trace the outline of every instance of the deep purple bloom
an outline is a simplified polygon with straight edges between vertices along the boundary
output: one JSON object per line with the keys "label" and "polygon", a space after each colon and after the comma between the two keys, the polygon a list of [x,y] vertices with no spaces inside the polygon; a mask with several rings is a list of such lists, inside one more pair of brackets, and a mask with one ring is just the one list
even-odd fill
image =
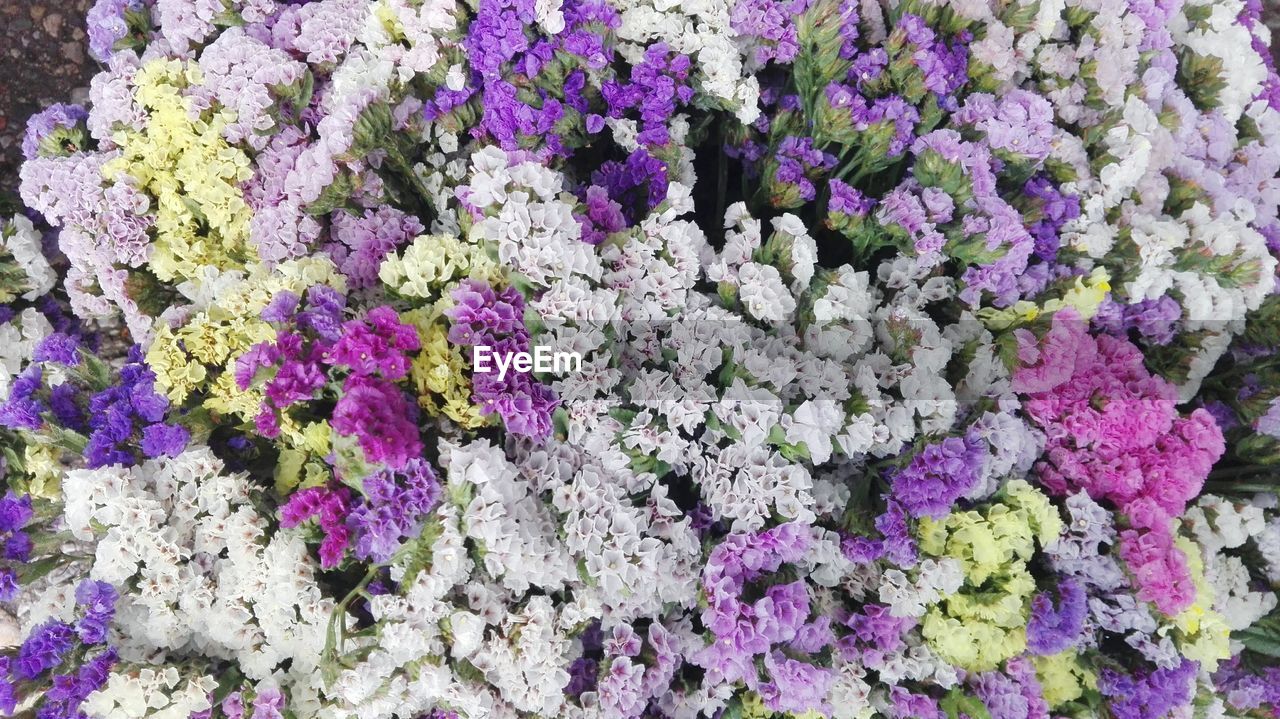
{"label": "deep purple bloom", "polygon": [[274,297],[268,305],[261,311],[260,316],[264,321],[275,324],[284,324],[291,320],[300,303],[300,297],[293,292],[283,291]]}
{"label": "deep purple bloom", "polygon": [[67,366],[77,366],[80,361],[78,350],[78,344],[74,338],[66,334],[55,332],[42,340],[35,348],[32,355],[32,359],[37,362],[53,362]]}
{"label": "deep purple bloom", "polygon": [[7,401],[0,405],[0,425],[12,429],[36,430],[42,426],[41,414],[45,411],[44,404],[34,395],[42,385],[42,371],[39,365],[32,364],[16,377],[10,386],[10,393]]}
{"label": "deep purple bloom", "polygon": [[335,488],[323,487],[312,487],[295,491],[281,508],[281,526],[287,528],[295,527],[313,518],[317,519],[325,538],[322,542],[319,551],[322,568],[328,569],[337,566],[342,560],[347,548],[350,534],[345,521],[350,510],[350,490],[342,485]]}
{"label": "deep purple bloom", "polygon": [[392,469],[402,469],[413,458],[421,455],[422,449],[417,422],[416,408],[407,402],[403,392],[393,384],[384,380],[353,376],[344,385],[342,394],[333,411],[331,426],[337,434],[356,437],[366,459],[370,462],[383,464]]}
{"label": "deep purple bloom", "polygon": [[90,644],[98,644],[105,641],[108,628],[114,615],[117,592],[113,586],[105,582],[90,580],[85,580],[76,589],[76,603],[83,608],[84,613],[76,625],[76,632],[83,643]]}
{"label": "deep purple bloom", "polygon": [[141,446],[144,454],[150,458],[165,457],[176,457],[185,449],[190,439],[190,433],[185,427],[175,424],[158,423],[146,426],[143,430]]}
{"label": "deep purple bloom", "polygon": [[420,341],[413,325],[401,323],[396,312],[387,306],[379,306],[369,311],[363,320],[353,320],[344,324],[342,336],[325,354],[325,362],[335,365],[343,365],[350,369],[353,376],[370,376],[379,375],[388,380],[398,380],[408,373],[409,361],[405,354],[420,349]]}
{"label": "deep purple bloom", "polygon": [[26,526],[34,516],[31,495],[17,495],[12,491],[8,491],[0,501],[0,532],[14,532],[20,530]]}
{"label": "deep purple bloom", "polygon": [[1187,704],[1193,698],[1195,677],[1199,666],[1197,662],[1183,658],[1176,667],[1155,670],[1146,675],[1140,674],[1128,675],[1111,668],[1104,668],[1098,676],[1098,690],[1107,700],[1107,708],[1114,719],[1163,719],[1174,709]]}
{"label": "deep purple bloom", "polygon": [[20,590],[20,586],[18,580],[15,570],[9,567],[2,567],[0,570],[0,602],[10,602],[14,600]]}
{"label": "deep purple bloom", "polygon": [[34,680],[48,670],[59,665],[65,654],[72,646],[75,635],[71,626],[63,622],[51,620],[35,628],[20,647],[13,670],[15,677],[26,680]]}
{"label": "deep purple bloom", "polygon": [[358,558],[382,563],[389,561],[404,539],[417,534],[426,515],[436,505],[441,495],[440,485],[430,465],[422,458],[413,458],[398,473],[384,469],[362,480],[364,501],[353,509],[346,520],[355,538],[355,553]]}

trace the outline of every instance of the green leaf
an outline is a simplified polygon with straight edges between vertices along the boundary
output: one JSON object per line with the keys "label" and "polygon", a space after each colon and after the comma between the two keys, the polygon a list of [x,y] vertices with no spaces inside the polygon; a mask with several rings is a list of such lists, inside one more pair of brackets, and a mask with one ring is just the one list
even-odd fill
{"label": "green leaf", "polygon": [[1280,658],[1280,613],[1275,613],[1260,620],[1248,628],[1233,633],[1233,638],[1242,642],[1250,650],[1271,657]]}
{"label": "green leaf", "polygon": [[961,719],[966,716],[970,719],[992,719],[987,707],[976,697],[964,694],[960,689],[952,689],[940,702],[941,708],[946,712],[949,719]]}

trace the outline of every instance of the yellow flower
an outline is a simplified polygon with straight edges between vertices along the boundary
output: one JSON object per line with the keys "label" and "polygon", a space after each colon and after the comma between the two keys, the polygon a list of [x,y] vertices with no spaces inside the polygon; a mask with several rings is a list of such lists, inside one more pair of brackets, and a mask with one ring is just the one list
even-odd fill
{"label": "yellow flower", "polygon": [[[239,416],[243,421],[252,421],[262,403],[261,392],[240,390],[232,378],[237,359],[257,343],[271,341],[276,337],[276,329],[259,317],[262,310],[279,294],[286,291],[301,295],[311,286],[326,285],[345,294],[346,282],[328,258],[318,256],[284,262],[274,267],[256,264],[238,281],[221,290],[217,302],[191,317],[179,329],[160,328],[146,358],[156,372],[158,385],[173,401],[181,403],[194,391],[208,392],[203,405],[212,412]],[[282,424],[282,431],[289,427],[298,443],[319,442],[321,434],[311,435],[287,421]]]}
{"label": "yellow flower", "polygon": [[1051,314],[1067,307],[1075,308],[1082,319],[1089,320],[1094,316],[1110,290],[1109,275],[1105,268],[1096,267],[1087,278],[1076,277],[1073,284],[1064,292],[1062,297],[1049,299],[1041,305],[1025,300],[1019,301],[1006,309],[982,308],[977,311],[977,315],[990,330],[1002,330],[1026,324],[1045,314]]}
{"label": "yellow flower", "polygon": [[978,310],[977,315],[990,330],[1001,330],[1028,323],[1036,319],[1041,313],[1040,307],[1032,302],[1024,300],[1016,302],[1013,306],[1003,309],[985,307]]}
{"label": "yellow flower", "polygon": [[1203,558],[1198,544],[1184,536],[1176,536],[1175,545],[1186,555],[1188,569],[1196,589],[1195,601],[1171,620],[1171,624],[1165,624],[1159,629],[1160,633],[1171,633],[1182,655],[1199,662],[1209,671],[1215,670],[1219,662],[1230,657],[1230,629],[1222,615],[1213,609],[1214,595],[1212,585],[1205,579]]}
{"label": "yellow flower", "polygon": [[1090,669],[1080,664],[1076,650],[1068,650],[1057,654],[1046,656],[1033,656],[1032,660],[1042,686],[1044,698],[1053,709],[1083,696],[1085,689],[1096,689],[1096,676]]}
{"label": "yellow flower", "polygon": [[103,167],[104,176],[136,185],[154,198],[154,228],[156,235],[148,267],[162,282],[196,278],[204,266],[223,268],[241,267],[256,255],[247,242],[251,212],[239,186],[252,177],[251,162],[245,153],[227,144],[221,133],[230,114],[211,111],[200,113],[183,91],[200,80],[198,68],[176,59],[156,59],[143,66],[135,76],[135,98],[146,114],[142,129],[117,132],[114,139],[120,146],[119,155]]}
{"label": "yellow flower", "polygon": [[34,497],[55,500],[60,498],[60,479],[63,467],[59,457],[60,451],[51,445],[39,444],[27,444],[24,450],[23,467],[27,476],[26,485],[23,489]]}
{"label": "yellow flower", "polygon": [[1089,320],[1096,314],[1099,306],[1105,299],[1111,288],[1109,281],[1110,277],[1106,269],[1101,267],[1095,267],[1087,280],[1077,277],[1074,286],[1065,293],[1061,301],[1063,305],[1075,308],[1083,320]]}
{"label": "yellow flower", "polygon": [[742,719],[769,719],[773,713],[765,707],[763,700],[756,692],[745,691],[741,696],[741,715]]}
{"label": "yellow flower", "polygon": [[423,308],[403,313],[402,320],[415,326],[423,348],[412,358],[410,376],[418,397],[419,405],[431,416],[443,415],[466,429],[474,429],[486,425],[489,421],[471,401],[471,385],[465,369],[469,366],[461,348],[447,342],[447,328],[441,313],[437,308]]}
{"label": "yellow flower", "polygon": [[922,519],[919,526],[919,548],[924,554],[958,560],[966,579],[960,590],[928,608],[920,631],[932,648],[947,661],[970,671],[994,670],[1003,661],[1026,650],[1025,628],[1030,600],[1037,586],[1026,565],[1035,555],[1037,542],[1042,547],[1059,534],[1063,523],[1046,496],[1021,479],[1010,482],[992,503],[980,509],[953,512],[941,520]]}
{"label": "yellow flower", "polygon": [[161,325],[156,332],[153,342],[146,355],[146,362],[155,373],[157,386],[176,404],[182,404],[190,393],[203,383],[208,375],[203,364],[190,361],[178,343],[178,339],[168,326]]}
{"label": "yellow flower", "polygon": [[484,245],[471,244],[449,235],[429,235],[417,237],[401,254],[390,254],[382,263],[379,274],[383,283],[402,296],[428,300],[438,299],[460,280],[469,278],[480,279],[493,284],[502,280],[500,267]]}

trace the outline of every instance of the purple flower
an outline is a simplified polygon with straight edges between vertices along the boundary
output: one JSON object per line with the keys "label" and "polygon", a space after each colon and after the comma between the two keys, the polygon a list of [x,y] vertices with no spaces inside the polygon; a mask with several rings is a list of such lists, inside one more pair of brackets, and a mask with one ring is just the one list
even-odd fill
{"label": "purple flower", "polygon": [[620,204],[609,197],[606,189],[592,184],[585,191],[584,203],[587,209],[586,214],[577,217],[583,229],[583,241],[593,245],[598,245],[604,241],[608,235],[625,229],[627,224]]}
{"label": "purple flower", "polygon": [[[152,457],[168,454],[172,451],[181,452],[189,438],[185,429],[163,423],[169,406],[166,398],[154,391],[155,376],[135,348],[130,355],[130,361],[121,368],[117,384],[93,395],[88,402],[89,426],[90,432],[84,455],[88,466],[94,468],[115,464],[132,465],[138,461],[137,450],[141,449],[145,456]],[[136,438],[140,430],[141,442]]]}
{"label": "purple flower", "polygon": [[595,690],[597,685],[598,668],[599,664],[596,660],[585,657],[579,657],[569,665],[568,670],[570,677],[568,684],[562,689],[566,696],[576,698],[586,692]]}
{"label": "purple flower", "polygon": [[115,52],[117,43],[129,34],[128,14],[140,12],[144,6],[142,0],[97,0],[89,10],[87,16],[87,26],[90,54],[100,62],[106,63]]}
{"label": "purple flower", "polygon": [[[22,144],[23,155],[26,160],[32,160],[38,157],[46,139],[55,136],[57,131],[71,129],[87,119],[89,114],[82,106],[56,103],[33,115],[28,121]],[[50,154],[59,154],[62,148],[58,148],[59,152]]]}
{"label": "purple flower", "polygon": [[76,603],[84,609],[84,614],[76,624],[76,633],[85,644],[98,644],[105,641],[108,628],[114,615],[117,592],[113,586],[105,582],[90,580],[85,580],[76,589]]}
{"label": "purple flower", "polygon": [[42,386],[42,371],[39,365],[32,364],[16,377],[11,384],[9,397],[0,407],[0,425],[11,429],[34,430],[39,429],[43,423],[40,415],[46,410],[42,402],[35,396],[35,392]]}
{"label": "purple flower", "polygon": [[384,469],[362,480],[363,502],[354,508],[347,518],[347,524],[355,538],[355,553],[358,558],[381,563],[387,562],[400,547],[404,539],[416,536],[425,517],[437,505],[442,492],[433,470],[427,462],[420,458],[412,458],[402,470],[394,472]]}
{"label": "purple flower", "polygon": [[284,360],[273,377],[267,381],[264,390],[267,397],[276,408],[283,408],[293,403],[312,399],[317,391],[325,385],[327,378],[317,363],[289,358]]}
{"label": "purple flower", "polygon": [[771,643],[783,643],[791,641],[808,617],[810,608],[808,595],[804,580],[786,584],[769,587],[764,597],[756,601],[753,607],[757,631],[763,639]]}
{"label": "purple flower", "polygon": [[31,495],[18,495],[10,490],[0,500],[0,532],[15,532],[24,528],[34,516]]}
{"label": "purple flower", "polygon": [[330,364],[347,366],[354,376],[373,377],[376,373],[389,380],[399,380],[408,373],[409,361],[405,354],[420,349],[420,342],[416,331],[412,325],[401,323],[395,311],[387,306],[379,306],[369,311],[363,321],[355,319],[344,324],[342,336],[325,354],[325,361]]}
{"label": "purple flower", "polygon": [[0,602],[12,602],[17,596],[20,590],[17,574],[15,570],[9,567],[0,568]]}
{"label": "purple flower", "polygon": [[313,332],[326,342],[337,342],[342,334],[342,319],[346,306],[346,296],[325,285],[318,285],[308,288],[306,295],[306,309],[297,316],[296,320],[299,327]]}
{"label": "purple flower", "polygon": [[891,703],[886,712],[890,719],[946,719],[947,715],[940,708],[936,700],[925,694],[914,694],[900,686],[892,686],[889,691]]}
{"label": "purple flower", "polygon": [[70,367],[77,366],[80,361],[78,344],[74,338],[62,333],[53,333],[41,341],[35,348],[32,355],[32,359],[37,362],[53,362]]}
{"label": "purple flower", "polygon": [[24,680],[34,680],[45,672],[60,664],[66,652],[72,647],[75,634],[71,626],[63,622],[51,620],[35,628],[20,647],[12,670],[15,676]]}
{"label": "purple flower", "polygon": [[1080,216],[1080,202],[1078,196],[1062,194],[1046,176],[1035,176],[1024,184],[1023,191],[1026,196],[1040,201],[1037,219],[1029,225],[1029,230],[1035,240],[1035,256],[1048,262],[1056,260],[1060,244],[1059,233],[1062,226]]}
{"label": "purple flower", "polygon": [[829,182],[830,198],[828,204],[829,212],[839,213],[861,217],[868,215],[875,205],[875,201],[868,198],[855,188],[837,179],[833,179]]}
{"label": "purple flower", "polygon": [[55,718],[77,718],[85,715],[78,709],[86,698],[103,687],[110,675],[110,671],[118,658],[115,648],[109,648],[81,664],[74,674],[57,675],[52,678],[51,686],[45,694],[36,715],[38,719]]}
{"label": "purple flower", "polygon": [[260,314],[261,319],[267,322],[275,324],[285,324],[292,319],[300,303],[300,297],[293,292],[282,291],[273,298]]}
{"label": "purple flower", "polygon": [[1070,578],[1063,580],[1058,586],[1059,602],[1056,610],[1048,593],[1037,594],[1032,602],[1031,616],[1027,626],[1027,645],[1032,652],[1042,655],[1056,654],[1071,647],[1081,635],[1087,611],[1087,599],[1084,586],[1078,581]]}
{"label": "purple flower", "polygon": [[1106,698],[1108,711],[1116,719],[1163,719],[1175,708],[1188,704],[1193,697],[1195,677],[1199,667],[1197,662],[1184,658],[1175,667],[1157,669],[1146,675],[1141,674],[1127,675],[1109,667],[1102,670],[1098,678],[1098,691]]}
{"label": "purple flower", "polygon": [[1004,672],[986,672],[977,677],[974,690],[987,708],[992,719],[1049,719],[1049,709],[1033,665],[1024,656],[1008,660]]}
{"label": "purple flower", "polygon": [[50,390],[49,405],[55,419],[59,424],[65,428],[84,433],[88,431],[88,421],[81,407],[82,395],[78,387],[68,382],[55,386]]}
{"label": "purple flower", "polygon": [[158,423],[146,426],[143,430],[141,446],[143,452],[148,458],[167,457],[176,457],[184,451],[190,439],[190,433],[185,427],[175,424]]}
{"label": "purple flower", "polygon": [[[494,355],[505,356],[529,351],[529,335],[523,323],[524,302],[520,294],[510,286],[497,293],[483,282],[471,280],[461,284],[451,292],[456,305],[445,311],[451,322],[448,339],[455,344],[466,346],[487,346]],[[483,414],[498,414],[508,431],[536,438],[543,438],[550,434],[552,427],[551,416],[560,402],[550,388],[538,382],[528,372],[508,372],[500,378],[497,371],[475,373],[472,377],[473,400],[479,405]]]}
{"label": "purple flower", "polygon": [[906,467],[891,474],[892,494],[912,516],[938,519],[950,512],[953,504],[978,483],[980,473],[987,458],[986,443],[965,437],[950,437],[939,442],[929,445],[913,457]]}
{"label": "purple flower", "polygon": [[399,388],[384,380],[353,376],[344,384],[341,396],[334,408],[331,423],[332,429],[340,435],[356,437],[367,461],[384,464],[394,470],[403,469],[412,458],[420,456],[422,451],[415,408],[410,406]]}
{"label": "purple flower", "polygon": [[283,713],[285,698],[282,692],[276,688],[268,688],[260,686],[252,704],[253,710],[250,719],[283,719]]}
{"label": "purple flower", "polygon": [[423,225],[414,217],[392,207],[383,205],[376,210],[365,210],[362,215],[354,215],[344,210],[333,213],[331,235],[334,241],[327,247],[330,254],[353,288],[364,288],[377,284],[379,265],[385,257],[410,241],[424,230]]}
{"label": "purple flower", "polygon": [[611,161],[603,163],[592,175],[592,182],[604,188],[610,198],[619,203],[629,224],[633,224],[666,199],[668,188],[668,175],[666,165],[642,148],[632,152],[624,163]]}
{"label": "purple flower", "polygon": [[829,713],[826,697],[836,676],[829,670],[788,657],[779,651],[773,651],[765,657],[764,667],[770,681],[759,685],[756,689],[768,709],[777,712],[803,713],[813,711]]}
{"label": "purple flower", "polygon": [[350,507],[350,492],[344,485],[332,489],[328,487],[311,487],[294,492],[281,508],[281,527],[293,528],[315,517],[325,535],[319,551],[322,568],[331,569],[340,563],[346,551],[350,536],[346,522]]}

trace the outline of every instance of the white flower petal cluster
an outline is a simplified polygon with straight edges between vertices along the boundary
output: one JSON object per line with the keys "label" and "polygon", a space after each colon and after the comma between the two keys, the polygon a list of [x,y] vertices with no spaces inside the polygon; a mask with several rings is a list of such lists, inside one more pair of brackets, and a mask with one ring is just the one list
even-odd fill
{"label": "white flower petal cluster", "polygon": [[224,474],[222,462],[206,447],[197,447],[171,459],[152,460],[132,470],[117,466],[69,471],[63,480],[65,525],[76,539],[96,542],[90,578],[137,589],[120,596],[116,617],[123,639],[120,656],[131,661],[151,660],[158,656],[196,651],[206,656],[235,659],[248,677],[259,679],[272,675],[283,663],[302,686],[313,684],[333,604],[316,583],[315,565],[300,535],[286,532],[270,534],[267,520],[253,508],[244,474]]}

